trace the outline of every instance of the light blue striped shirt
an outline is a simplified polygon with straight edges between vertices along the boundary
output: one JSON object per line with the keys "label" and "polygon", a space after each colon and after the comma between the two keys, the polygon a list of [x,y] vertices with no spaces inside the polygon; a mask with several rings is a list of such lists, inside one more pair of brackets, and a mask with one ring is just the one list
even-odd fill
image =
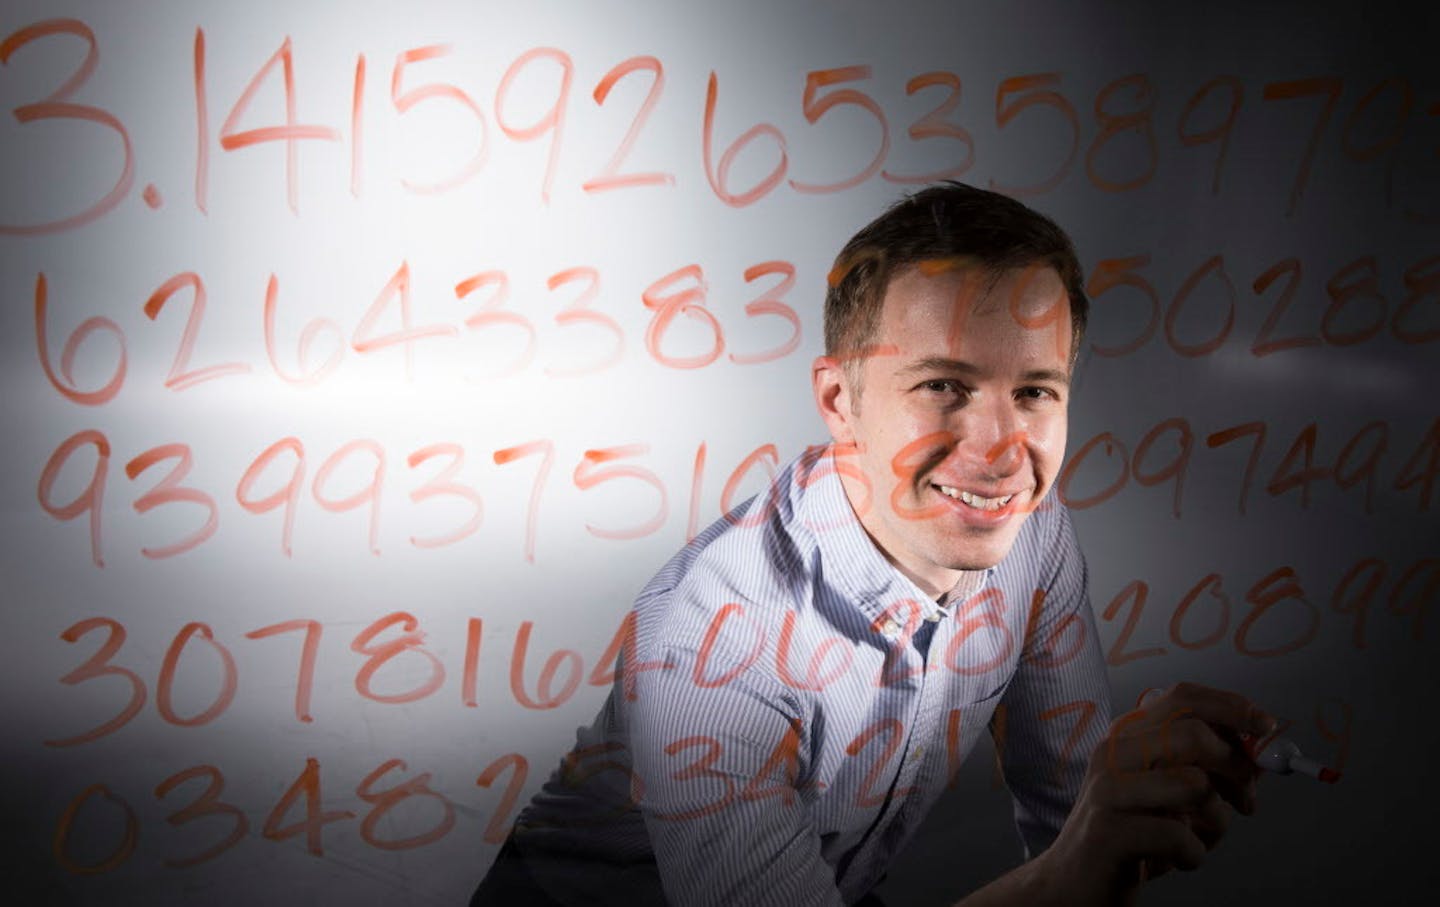
{"label": "light blue striped shirt", "polygon": [[1109,721],[1109,689],[1086,588],[1086,570],[1066,509],[1048,501],[1027,518],[1009,554],[993,569],[966,575],[943,609],[888,563],[853,515],[828,449],[813,449],[783,469],[770,488],[706,530],[676,555],[639,594],[618,680],[593,725],[579,730],[576,746],[517,821],[514,839],[532,875],[561,902],[808,905],[853,903],[874,886],[949,782],[986,726],[997,738],[1019,832],[1030,855],[1050,845],[1078,793],[1084,770]]}

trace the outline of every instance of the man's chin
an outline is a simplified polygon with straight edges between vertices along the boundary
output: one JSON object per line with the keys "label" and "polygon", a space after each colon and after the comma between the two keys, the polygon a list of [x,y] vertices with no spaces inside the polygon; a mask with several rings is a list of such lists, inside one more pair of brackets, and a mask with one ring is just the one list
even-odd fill
{"label": "man's chin", "polygon": [[959,571],[981,571],[990,569],[998,565],[1008,554],[1012,547],[1013,537],[1002,540],[991,540],[1000,543],[985,546],[979,550],[974,546],[967,546],[966,550],[953,552],[952,556],[947,559],[949,569]]}
{"label": "man's chin", "polygon": [[959,562],[949,566],[949,569],[956,571],[971,572],[977,572],[987,570],[997,565],[1000,560],[990,561],[968,561]]}

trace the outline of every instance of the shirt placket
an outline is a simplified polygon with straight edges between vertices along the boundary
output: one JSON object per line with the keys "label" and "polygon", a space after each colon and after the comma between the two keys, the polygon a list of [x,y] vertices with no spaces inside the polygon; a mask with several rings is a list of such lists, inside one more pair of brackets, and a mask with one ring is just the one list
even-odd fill
{"label": "shirt placket", "polygon": [[879,818],[851,861],[848,875],[863,874],[865,888],[874,884],[910,829],[923,818],[928,789],[935,781],[929,767],[935,764],[932,751],[938,739],[937,730],[944,720],[941,713],[945,700],[946,683],[929,677],[940,668],[934,653],[941,652],[954,627],[939,614],[928,614],[910,644],[905,647],[901,669],[907,674],[914,670],[918,688],[905,700],[904,744],[891,762],[896,766]]}

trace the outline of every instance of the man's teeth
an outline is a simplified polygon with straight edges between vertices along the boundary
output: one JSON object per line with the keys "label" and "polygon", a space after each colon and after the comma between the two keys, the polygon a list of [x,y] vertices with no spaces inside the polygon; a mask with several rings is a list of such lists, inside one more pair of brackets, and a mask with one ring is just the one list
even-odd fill
{"label": "man's teeth", "polygon": [[994,498],[987,498],[948,486],[939,485],[939,489],[946,495],[960,500],[972,508],[983,510],[997,510],[1005,506],[1011,499],[1013,495]]}

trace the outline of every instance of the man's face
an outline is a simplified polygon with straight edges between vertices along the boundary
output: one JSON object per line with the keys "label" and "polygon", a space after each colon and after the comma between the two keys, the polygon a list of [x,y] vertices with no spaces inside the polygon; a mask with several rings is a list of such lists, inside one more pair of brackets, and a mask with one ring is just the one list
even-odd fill
{"label": "man's face", "polygon": [[866,530],[896,565],[931,596],[950,590],[962,571],[995,566],[1009,551],[1024,520],[1051,488],[1062,460],[1066,441],[1071,325],[1068,301],[1061,279],[1051,267],[1037,266],[1003,272],[997,280],[974,267],[921,266],[907,268],[892,278],[885,295],[879,328],[860,367],[862,385],[859,395],[836,359],[817,359],[814,375],[817,401],[844,458],[849,442],[857,448],[850,456],[869,484],[868,490],[842,471],[842,480]]}

